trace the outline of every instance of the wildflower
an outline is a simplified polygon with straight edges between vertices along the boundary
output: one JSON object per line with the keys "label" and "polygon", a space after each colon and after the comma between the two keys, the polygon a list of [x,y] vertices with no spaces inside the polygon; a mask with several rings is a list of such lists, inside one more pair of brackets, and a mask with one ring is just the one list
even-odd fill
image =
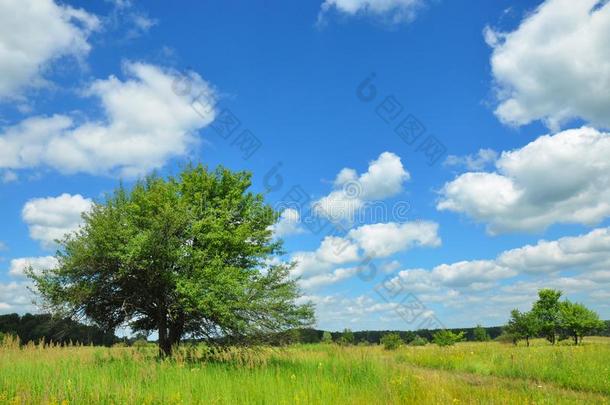
{"label": "wildflower", "polygon": [[296,375],[294,374],[292,374],[290,378],[292,379],[290,380],[294,380],[292,381],[296,380]]}

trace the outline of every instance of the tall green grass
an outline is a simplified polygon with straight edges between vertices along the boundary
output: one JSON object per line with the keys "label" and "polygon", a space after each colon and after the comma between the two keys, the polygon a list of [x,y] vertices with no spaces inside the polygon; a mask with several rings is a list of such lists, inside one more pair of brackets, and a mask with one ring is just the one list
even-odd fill
{"label": "tall green grass", "polygon": [[[328,404],[407,404],[411,403],[452,404],[478,403],[483,404],[545,404],[608,403],[608,356],[610,344],[601,343],[580,348],[566,347],[533,348],[530,352],[493,343],[460,344],[444,350],[431,346],[413,348],[404,347],[396,351],[389,351],[379,347],[341,347],[333,345],[299,345],[286,348],[262,348],[258,350],[233,349],[221,352],[213,352],[203,346],[180,348],[173,359],[161,361],[155,358],[155,347],[135,348],[59,347],[32,345],[21,347],[11,343],[0,348],[0,403],[17,404]],[[606,370],[605,383],[590,373]],[[510,353],[518,355],[515,366],[510,359]],[[551,366],[561,367],[559,371],[551,372]],[[570,361],[581,363],[571,368]]]}

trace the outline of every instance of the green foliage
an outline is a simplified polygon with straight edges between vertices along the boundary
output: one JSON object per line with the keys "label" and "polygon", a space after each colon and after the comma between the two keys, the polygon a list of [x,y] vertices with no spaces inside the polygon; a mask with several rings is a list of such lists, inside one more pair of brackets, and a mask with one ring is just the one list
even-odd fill
{"label": "green foliage", "polygon": [[534,312],[527,312],[523,313],[516,309],[511,312],[511,317],[505,330],[506,334],[511,338],[515,345],[520,340],[525,339],[528,346],[530,345],[530,339],[536,337],[539,333],[541,329],[540,320]]}
{"label": "green foliage", "polygon": [[593,311],[578,303],[573,303],[567,300],[560,304],[560,323],[563,331],[574,339],[574,343],[577,344],[582,341],[583,337],[588,334],[591,334],[605,327],[605,323],[599,319],[598,315]]}
{"label": "green foliage", "polygon": [[362,339],[358,341],[357,345],[361,347],[371,346],[371,344],[368,340],[364,339]]}
{"label": "green foliage", "polygon": [[433,342],[439,346],[449,346],[453,345],[458,342],[464,340],[464,332],[455,333],[449,330],[441,330],[433,334]]}
{"label": "green foliage", "polygon": [[532,310],[532,314],[538,320],[539,331],[547,340],[553,344],[555,344],[557,340],[557,335],[561,326],[560,311],[560,304],[559,299],[561,298],[562,292],[557,290],[549,289],[543,289],[538,292],[539,298],[534,304]]}
{"label": "green foliage", "polygon": [[330,332],[326,331],[324,331],[322,337],[321,342],[325,344],[329,344],[334,342],[333,341],[332,335]]}
{"label": "green foliage", "polygon": [[22,316],[15,314],[8,314],[6,315],[0,315],[0,333],[9,334],[19,338],[24,344],[31,342],[36,342],[43,340],[48,343],[52,342],[59,344],[75,343],[111,346],[117,339],[113,333],[105,331],[94,326],[81,324],[70,319],[54,317],[49,314],[26,314]]}
{"label": "green foliage", "polygon": [[341,345],[353,345],[355,341],[354,335],[352,331],[349,329],[344,329],[344,330],[339,339],[338,342]]}
{"label": "green foliage", "polygon": [[141,349],[140,350],[145,348],[148,346],[148,342],[147,340],[142,338],[138,338],[133,342],[132,346],[137,349]]}
{"label": "green foliage", "polygon": [[388,333],[381,338],[381,343],[387,351],[388,350],[394,350],[398,348],[404,343],[399,334],[397,333]]}
{"label": "green foliage", "polygon": [[585,335],[604,331],[606,323],[600,320],[598,314],[579,303],[572,303],[568,299],[560,303],[561,291],[542,288],[539,292],[539,299],[535,302],[531,311],[523,313],[516,309],[511,312],[511,317],[505,329],[506,337],[511,339],[515,343],[524,338],[529,346],[531,338],[539,336],[543,337],[553,344],[560,338],[571,337],[576,345],[580,342]]}
{"label": "green foliage", "polygon": [[475,341],[479,341],[482,342],[490,340],[490,337],[485,328],[478,324],[477,325],[473,331],[473,337]]}
{"label": "green foliage", "polygon": [[129,191],[121,186],[83,215],[83,228],[63,239],[58,255],[59,267],[38,274],[28,273],[52,312],[72,317],[83,316],[109,331],[125,324],[138,333],[158,330],[160,353],[167,356],[184,335],[198,336],[210,339],[222,337],[229,343],[252,342],[278,332],[310,325],[314,319],[312,305],[298,305],[299,290],[295,281],[289,278],[290,265],[268,265],[269,259],[281,253],[281,241],[273,240],[271,228],[279,214],[263,202],[263,195],[249,192],[251,174],[244,172],[232,172],[221,167],[212,172],[201,166],[186,168],[179,176],[166,179],[151,176],[139,182]]}
{"label": "green foliage", "polygon": [[424,346],[428,344],[428,343],[427,339],[418,335],[416,335],[411,341],[409,344],[409,345],[414,346]]}
{"label": "green foliage", "polygon": [[505,327],[505,330],[498,336],[493,340],[500,343],[501,343],[510,344],[508,343],[516,344],[518,340],[517,340],[513,334],[511,334]]}

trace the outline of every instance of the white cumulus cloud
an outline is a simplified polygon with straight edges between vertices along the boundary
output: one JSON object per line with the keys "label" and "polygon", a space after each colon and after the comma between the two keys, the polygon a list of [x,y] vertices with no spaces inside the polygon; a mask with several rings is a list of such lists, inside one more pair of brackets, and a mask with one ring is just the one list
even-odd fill
{"label": "white cumulus cloud", "polygon": [[296,209],[288,208],[283,210],[276,224],[270,227],[276,237],[283,237],[296,234],[305,232],[301,226],[300,215]]}
{"label": "white cumulus cloud", "polygon": [[[385,257],[417,247],[436,247],[440,245],[441,241],[438,235],[438,224],[432,222],[420,221],[401,223],[381,223],[361,226],[350,231],[345,237],[335,236],[328,236],[324,238],[317,250],[310,252],[297,252],[291,257],[297,264],[292,273],[295,277],[302,277],[301,284],[305,289],[335,283],[351,277],[360,272],[366,273],[371,260]],[[394,261],[381,266],[381,270],[386,273],[392,272],[398,268],[398,263]],[[337,268],[337,265],[359,262],[353,266]]]}
{"label": "white cumulus cloud", "polygon": [[31,238],[40,242],[43,247],[49,249],[55,247],[55,240],[61,240],[67,234],[77,230],[81,223],[81,217],[82,213],[88,211],[93,204],[91,200],[78,194],[74,195],[65,193],[57,197],[38,198],[29,200],[24,206],[22,210],[22,217],[24,221],[28,226]]}
{"label": "white cumulus cloud", "polygon": [[502,153],[495,165],[496,172],[468,172],[445,184],[441,191],[441,197],[437,209],[463,213],[478,222],[486,223],[491,234],[515,231],[539,231],[555,223],[574,223],[592,226],[610,216],[610,135],[587,126],[540,137],[522,148]]}
{"label": "white cumulus cloud", "polygon": [[174,90],[178,74],[153,65],[138,63],[125,63],[126,80],[121,80],[114,76],[93,82],[86,91],[86,95],[100,99],[105,115],[104,121],[90,120],[78,122],[66,115],[43,116],[31,117],[16,125],[0,130],[0,169],[21,169],[39,167],[49,167],[64,173],[116,174],[128,177],[141,175],[152,169],[162,167],[170,158],[185,155],[197,140],[195,133],[213,121],[216,113],[212,106],[214,97],[211,88],[199,75],[192,73],[190,79],[190,94],[201,95],[196,102]]}
{"label": "white cumulus cloud", "polygon": [[334,182],[334,190],[326,196],[314,202],[314,208],[319,215],[323,215],[333,220],[352,219],[357,212],[365,207],[365,203],[377,200],[382,200],[399,194],[402,190],[404,182],[410,179],[410,174],[403,166],[401,160],[396,154],[389,152],[382,152],[377,159],[370,162],[367,171],[360,175],[353,169],[345,168],[339,172]]}
{"label": "white cumulus cloud", "polygon": [[61,57],[70,56],[80,58],[86,55],[91,49],[88,38],[92,31],[97,30],[100,25],[97,17],[83,10],[59,4],[52,0],[1,0],[0,5],[0,98],[17,98],[25,88],[45,85],[44,75],[51,63]]}
{"label": "white cumulus cloud", "polygon": [[374,258],[381,257],[387,257],[391,255],[411,248],[416,246],[429,247],[437,247],[441,245],[441,240],[438,234],[438,223],[427,221],[418,221],[416,222],[395,223],[393,222],[364,225],[354,229],[348,233],[348,237],[356,242],[368,257]]}
{"label": "white cumulus cloud", "polygon": [[55,257],[51,256],[43,256],[41,257],[29,257],[14,259],[12,259],[10,263],[9,274],[12,276],[25,276],[25,271],[31,268],[34,272],[38,272],[55,268],[58,263]]}
{"label": "white cumulus cloud", "polygon": [[499,104],[495,112],[503,122],[514,125],[523,125],[539,119],[545,121],[550,128],[558,129],[562,123],[575,118],[580,118],[600,127],[610,127],[610,29],[610,3],[597,0],[547,0],[525,17],[517,29],[511,32],[498,32],[488,27],[485,31],[485,38],[493,50],[491,61],[493,77],[498,87]]}

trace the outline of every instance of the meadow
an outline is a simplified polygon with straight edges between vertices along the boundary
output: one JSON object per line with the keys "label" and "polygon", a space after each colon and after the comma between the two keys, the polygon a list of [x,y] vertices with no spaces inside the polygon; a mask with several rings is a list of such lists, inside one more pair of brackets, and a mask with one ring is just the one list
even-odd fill
{"label": "meadow", "polygon": [[418,347],[403,346],[396,350],[386,350],[380,346],[340,346],[333,344],[298,345],[279,348],[237,349],[215,352],[202,345],[180,347],[171,360],[158,360],[154,345],[135,347],[48,346],[31,344],[20,347],[14,342],[5,343],[0,349],[0,404],[7,404],[233,404],[402,404],[416,403],[445,404],[610,404],[610,338],[587,338],[582,346],[558,345],[554,347],[537,340],[532,347],[508,345],[496,342],[464,342],[447,348],[430,345]]}

